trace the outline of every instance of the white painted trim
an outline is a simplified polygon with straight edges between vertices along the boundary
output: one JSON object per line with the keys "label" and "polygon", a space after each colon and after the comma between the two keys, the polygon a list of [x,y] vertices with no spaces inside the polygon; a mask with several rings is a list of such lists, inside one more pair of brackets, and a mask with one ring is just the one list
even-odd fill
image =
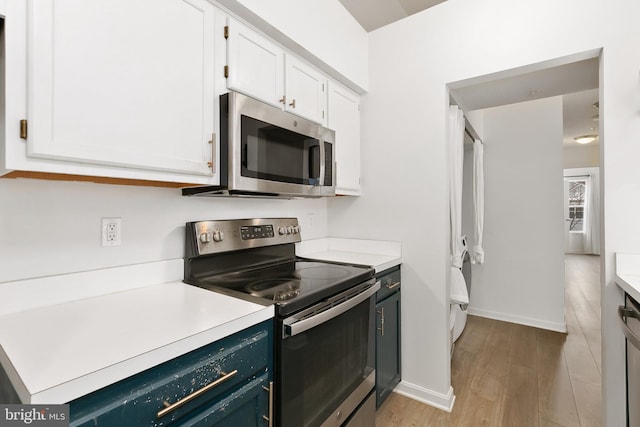
{"label": "white painted trim", "polygon": [[415,384],[409,383],[403,380],[398,384],[394,390],[394,392],[412,399],[426,404],[451,413],[455,401],[455,397],[453,387],[449,387],[448,393],[444,394],[431,390]]}
{"label": "white painted trim", "polygon": [[469,307],[468,312],[469,314],[487,318],[519,324],[558,332],[566,333],[567,331],[566,322],[552,322],[544,320],[531,318],[486,310]]}

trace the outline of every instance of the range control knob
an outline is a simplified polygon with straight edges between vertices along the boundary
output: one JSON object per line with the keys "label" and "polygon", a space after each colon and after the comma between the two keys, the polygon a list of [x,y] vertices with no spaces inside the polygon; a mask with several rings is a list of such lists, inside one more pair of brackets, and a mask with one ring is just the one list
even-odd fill
{"label": "range control knob", "polygon": [[216,242],[221,242],[224,238],[224,234],[222,231],[218,230],[217,230],[213,232],[213,240]]}
{"label": "range control knob", "polygon": [[286,230],[285,227],[281,226],[278,229],[279,236],[280,235],[284,235],[286,234]]}
{"label": "range control knob", "polygon": [[199,238],[202,243],[209,243],[211,240],[211,233],[205,232],[201,234],[200,234]]}
{"label": "range control knob", "polygon": [[293,227],[291,226],[287,226],[286,229],[286,234],[292,234],[293,232]]}
{"label": "range control knob", "polygon": [[300,231],[300,227],[296,225],[297,226],[293,226],[293,234],[298,234]]}

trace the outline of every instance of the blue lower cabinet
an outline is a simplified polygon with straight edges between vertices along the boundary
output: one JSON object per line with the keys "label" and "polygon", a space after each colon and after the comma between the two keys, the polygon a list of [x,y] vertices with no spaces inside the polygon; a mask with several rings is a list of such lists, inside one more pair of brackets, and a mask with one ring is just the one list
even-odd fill
{"label": "blue lower cabinet", "polygon": [[380,407],[385,400],[401,380],[401,325],[400,321],[401,313],[401,279],[400,266],[384,271],[377,276],[381,283],[381,288],[377,293],[376,314],[376,407]]}
{"label": "blue lower cabinet", "polygon": [[71,426],[120,426],[264,426],[270,411],[270,387],[273,369],[273,321],[266,321],[169,361],[70,402]]}

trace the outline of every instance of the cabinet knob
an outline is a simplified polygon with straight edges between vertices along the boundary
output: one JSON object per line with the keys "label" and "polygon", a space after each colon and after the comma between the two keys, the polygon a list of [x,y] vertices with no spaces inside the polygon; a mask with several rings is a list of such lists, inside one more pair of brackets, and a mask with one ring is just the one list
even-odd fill
{"label": "cabinet knob", "polygon": [[283,96],[279,101],[280,103],[285,104],[286,104],[286,96]]}
{"label": "cabinet knob", "polygon": [[292,106],[290,107],[295,108],[295,100],[294,98],[290,104],[289,102],[289,106]]}

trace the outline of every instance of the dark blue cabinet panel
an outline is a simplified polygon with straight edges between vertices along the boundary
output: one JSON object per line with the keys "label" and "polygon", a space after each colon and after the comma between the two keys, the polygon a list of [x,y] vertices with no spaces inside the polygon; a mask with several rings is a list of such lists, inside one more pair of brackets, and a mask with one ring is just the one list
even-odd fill
{"label": "dark blue cabinet panel", "polygon": [[401,309],[400,274],[400,269],[397,267],[381,273],[377,276],[381,283],[381,288],[377,293],[376,314],[376,407],[380,406],[399,382],[401,378],[401,355],[400,351],[401,337],[400,321]]}
{"label": "dark blue cabinet panel", "polygon": [[[248,426],[265,424],[261,416],[269,413],[268,387],[272,377],[273,331],[272,321],[267,321],[135,375],[91,394],[70,402],[71,426],[169,426],[224,425],[230,419],[255,419],[254,423],[242,424]],[[220,382],[168,413],[158,417],[159,411],[192,395],[216,381]]]}

